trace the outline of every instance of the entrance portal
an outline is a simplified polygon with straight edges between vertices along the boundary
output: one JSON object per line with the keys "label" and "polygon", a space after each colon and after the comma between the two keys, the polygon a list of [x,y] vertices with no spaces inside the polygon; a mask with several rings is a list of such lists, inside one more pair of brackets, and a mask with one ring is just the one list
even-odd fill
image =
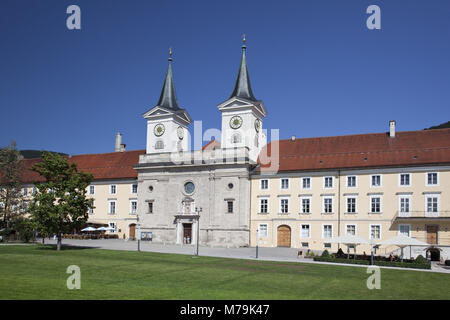
{"label": "entrance portal", "polygon": [[183,243],[186,244],[191,244],[192,240],[192,224],[190,223],[183,223]]}
{"label": "entrance portal", "polygon": [[289,226],[285,225],[282,225],[278,227],[277,232],[277,246],[280,247],[291,247],[291,229]]}
{"label": "entrance portal", "polygon": [[130,224],[129,227],[129,239],[135,239],[135,232],[136,224]]}

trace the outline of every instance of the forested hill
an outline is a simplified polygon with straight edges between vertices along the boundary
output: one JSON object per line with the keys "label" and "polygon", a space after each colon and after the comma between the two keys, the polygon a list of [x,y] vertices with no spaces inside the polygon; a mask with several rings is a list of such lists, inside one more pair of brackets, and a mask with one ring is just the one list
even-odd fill
{"label": "forested hill", "polygon": [[40,150],[19,150],[20,154],[26,159],[37,158],[41,158],[42,152],[48,152],[57,153],[61,155],[68,155],[64,153],[50,151]]}
{"label": "forested hill", "polygon": [[431,128],[427,128],[424,130],[435,129],[450,128],[450,121],[448,121],[448,122],[440,124],[440,125],[429,127]]}

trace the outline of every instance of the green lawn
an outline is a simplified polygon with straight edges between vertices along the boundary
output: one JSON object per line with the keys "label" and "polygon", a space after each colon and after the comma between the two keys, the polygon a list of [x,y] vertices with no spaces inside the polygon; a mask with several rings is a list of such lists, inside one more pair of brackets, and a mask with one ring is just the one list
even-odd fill
{"label": "green lawn", "polygon": [[[450,274],[444,274],[416,271],[381,269],[381,290],[369,290],[366,286],[366,280],[370,275],[366,273],[366,268],[311,264],[273,262],[204,257],[195,257],[182,255],[90,249],[66,248],[60,252],[56,252],[53,247],[37,245],[21,246],[0,246],[0,299],[182,299],[242,299],[450,299]],[[81,270],[81,290],[68,290],[66,286],[67,275],[66,268],[70,265],[78,265]]]}

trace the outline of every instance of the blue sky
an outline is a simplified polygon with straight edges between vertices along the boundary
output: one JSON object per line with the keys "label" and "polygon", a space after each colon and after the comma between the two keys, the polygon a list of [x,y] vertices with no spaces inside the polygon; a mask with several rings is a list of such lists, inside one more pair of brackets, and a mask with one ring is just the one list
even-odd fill
{"label": "blue sky", "polygon": [[[362,0],[272,1],[229,0],[225,1],[139,0],[1,0],[0,5],[0,103],[2,123],[0,127],[0,147],[16,139],[19,149],[43,149],[75,154],[113,152],[115,132],[121,131],[128,150],[145,149],[146,124],[141,115],[157,103],[167,68],[168,46],[173,47],[173,70],[179,104],[188,110],[193,120],[203,120],[203,128],[220,128],[220,114],[216,106],[226,100],[232,92],[240,60],[242,32],[247,35],[247,56],[250,76],[255,96],[264,101],[269,114],[262,125],[266,128],[280,128],[280,138],[330,136],[388,131],[388,121],[395,118],[399,131],[418,130],[450,120],[450,0],[366,1]],[[81,30],[67,30],[66,25],[66,9],[71,3],[81,7]],[[381,30],[368,30],[366,26],[366,9],[371,3],[381,7]]]}

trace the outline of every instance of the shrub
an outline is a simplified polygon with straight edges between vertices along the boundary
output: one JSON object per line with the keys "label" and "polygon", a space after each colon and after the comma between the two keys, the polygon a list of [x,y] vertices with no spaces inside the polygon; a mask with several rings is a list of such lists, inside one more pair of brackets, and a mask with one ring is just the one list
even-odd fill
{"label": "shrub", "polygon": [[420,263],[418,264],[424,263],[428,263],[427,259],[425,259],[422,255],[418,255],[416,259],[415,258],[414,263]]}
{"label": "shrub", "polygon": [[[397,262],[383,261],[375,260],[373,264],[380,266],[402,267],[404,268],[427,269],[431,269],[431,264],[426,261],[422,263],[413,262],[415,263],[401,262]],[[365,260],[340,258],[324,257],[315,257],[313,261],[331,262],[336,263],[351,264],[366,265],[370,265],[370,260]]]}
{"label": "shrub", "polygon": [[330,255],[328,251],[329,250],[324,250],[322,253],[321,257],[330,257]]}

